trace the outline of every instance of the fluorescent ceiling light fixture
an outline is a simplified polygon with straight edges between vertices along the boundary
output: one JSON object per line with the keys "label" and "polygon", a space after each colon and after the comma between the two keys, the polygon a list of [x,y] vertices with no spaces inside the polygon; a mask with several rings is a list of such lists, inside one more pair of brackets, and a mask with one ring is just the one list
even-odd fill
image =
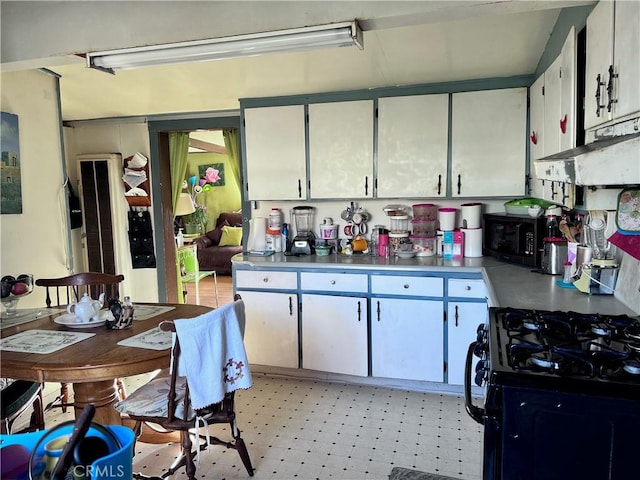
{"label": "fluorescent ceiling light fixture", "polygon": [[356,21],[317,26],[204,40],[87,53],[87,63],[88,67],[109,71],[161,65],[207,61],[284,52],[293,52],[332,47],[353,46],[363,49],[363,35]]}

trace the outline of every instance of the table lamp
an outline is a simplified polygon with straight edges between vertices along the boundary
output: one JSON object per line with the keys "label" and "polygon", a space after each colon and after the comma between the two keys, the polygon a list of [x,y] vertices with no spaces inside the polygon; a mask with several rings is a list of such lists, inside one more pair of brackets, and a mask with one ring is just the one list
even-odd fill
{"label": "table lamp", "polygon": [[195,212],[195,208],[190,196],[188,193],[180,193],[175,209],[174,216],[176,219],[175,226],[178,231],[183,228],[184,228],[182,218],[178,218]]}

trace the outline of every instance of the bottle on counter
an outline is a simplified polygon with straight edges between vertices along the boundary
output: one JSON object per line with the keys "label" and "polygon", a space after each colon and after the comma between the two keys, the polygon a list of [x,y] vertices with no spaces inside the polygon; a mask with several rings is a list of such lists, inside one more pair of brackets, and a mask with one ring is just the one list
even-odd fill
{"label": "bottle on counter", "polygon": [[180,228],[176,236],[176,243],[177,247],[181,247],[184,246],[184,239],[183,230],[184,229]]}

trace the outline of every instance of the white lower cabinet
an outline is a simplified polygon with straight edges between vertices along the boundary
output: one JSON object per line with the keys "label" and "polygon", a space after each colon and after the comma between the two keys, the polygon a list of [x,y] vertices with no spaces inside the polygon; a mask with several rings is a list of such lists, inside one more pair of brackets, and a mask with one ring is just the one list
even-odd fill
{"label": "white lower cabinet", "polygon": [[[236,293],[240,294],[245,304],[245,313],[246,319],[244,341],[249,363],[270,366],[293,368],[299,368],[299,343],[298,314],[297,277],[297,272],[259,271],[238,270],[234,273],[236,286]],[[282,290],[292,290],[289,294]]]}
{"label": "white lower cabinet", "polygon": [[246,323],[244,341],[249,363],[271,366],[294,368],[298,368],[298,307],[297,294],[287,293],[239,291],[245,304]]}
{"label": "white lower cabinet", "polygon": [[303,293],[301,297],[302,307],[302,368],[327,372],[361,376],[368,376],[367,319],[367,297],[350,297]]}
{"label": "white lower cabinet", "polygon": [[412,299],[380,298],[373,297],[371,301],[371,340],[372,376],[377,377],[443,382],[443,348],[444,342],[443,301]]}
{"label": "white lower cabinet", "polygon": [[[464,302],[449,302],[447,316],[447,339],[448,353],[447,358],[448,384],[459,385],[464,385],[464,380],[466,356],[469,345],[476,339],[478,325],[487,321],[488,310],[486,303]],[[475,366],[478,360],[474,355],[474,361],[472,367],[472,372],[475,372]]]}

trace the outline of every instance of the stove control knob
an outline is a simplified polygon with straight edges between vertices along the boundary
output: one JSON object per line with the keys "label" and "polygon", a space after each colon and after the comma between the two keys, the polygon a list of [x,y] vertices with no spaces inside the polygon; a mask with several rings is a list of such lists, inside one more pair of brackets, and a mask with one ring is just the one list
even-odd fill
{"label": "stove control knob", "polygon": [[480,360],[477,364],[475,370],[476,371],[475,380],[476,385],[482,386],[487,377],[487,360]]}
{"label": "stove control knob", "polygon": [[479,342],[481,343],[476,343],[476,345],[474,348],[474,355],[479,358],[486,358],[485,354],[488,350],[488,344],[485,342]]}

